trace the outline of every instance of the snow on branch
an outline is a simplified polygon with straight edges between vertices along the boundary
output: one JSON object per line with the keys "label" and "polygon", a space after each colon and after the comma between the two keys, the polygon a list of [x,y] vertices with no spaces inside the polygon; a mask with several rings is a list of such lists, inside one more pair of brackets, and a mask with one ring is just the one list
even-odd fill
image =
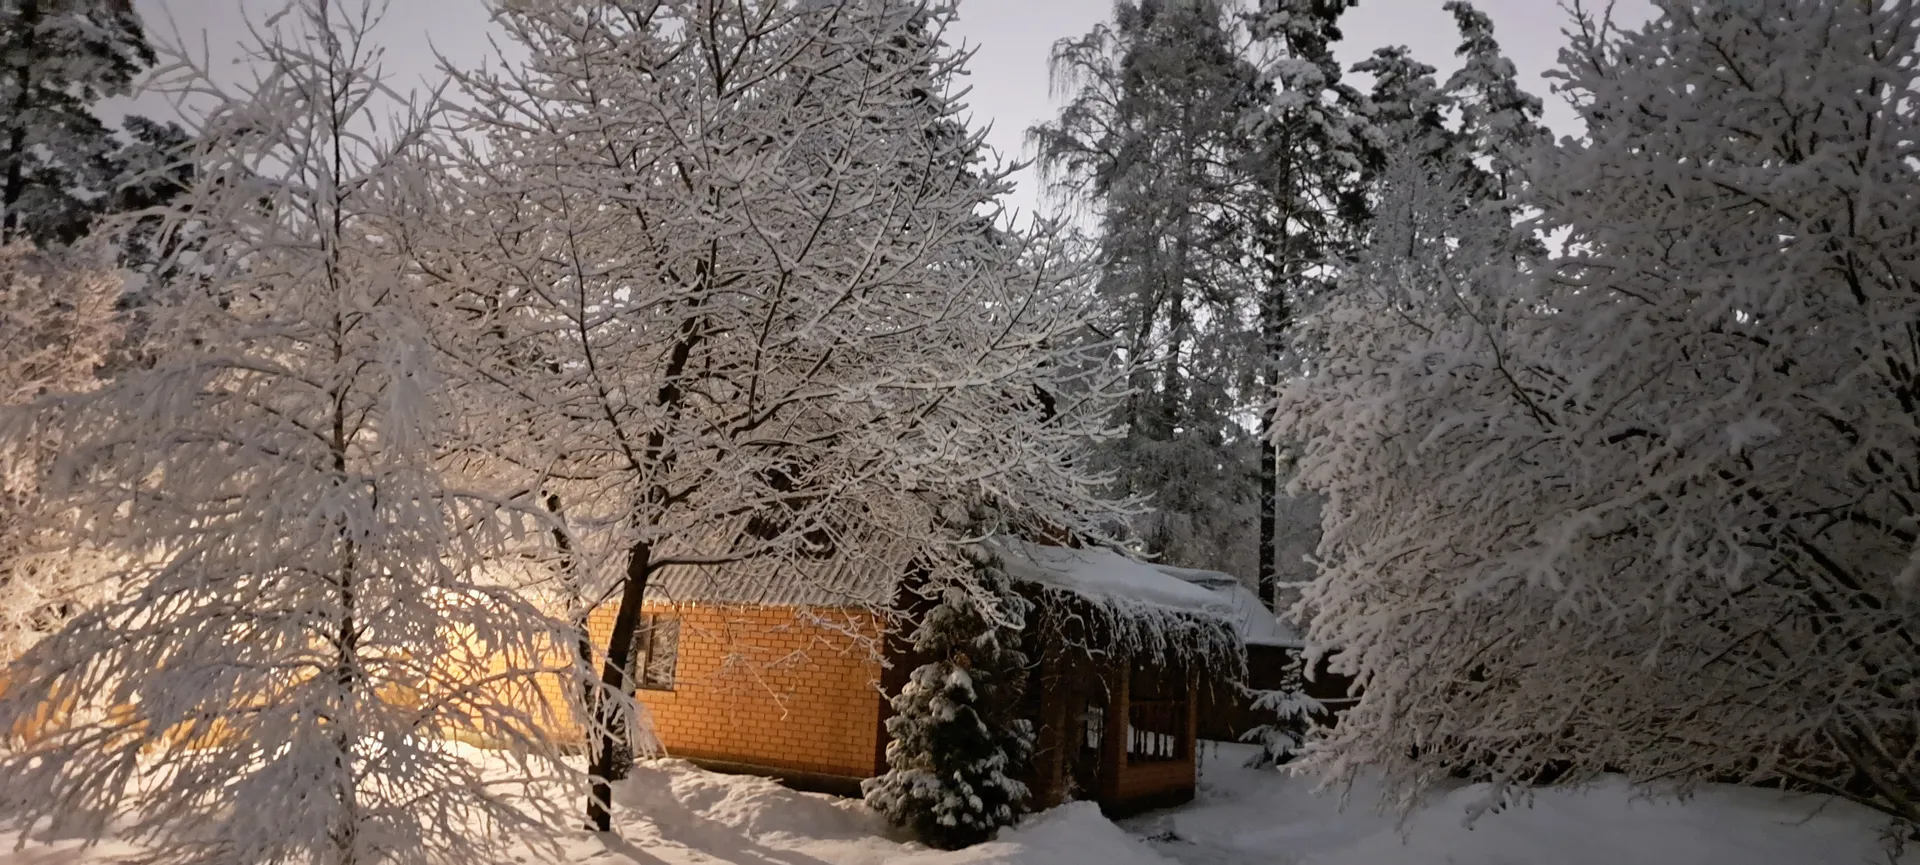
{"label": "snow on branch", "polygon": [[[1920,52],[1920,11],[1913,4],[1667,3],[1653,21],[1631,33],[1579,18],[1559,76],[1589,132],[1505,161],[1524,189],[1478,207],[1444,164],[1401,160],[1371,258],[1310,327],[1328,351],[1280,396],[1280,433],[1300,444],[1300,484],[1329,495],[1319,577],[1303,600],[1313,644],[1334,646],[1364,693],[1311,759],[1341,779],[1381,766],[1404,802],[1453,771],[1520,784],[1622,771],[1644,781],[1744,778],[1844,794],[1909,823],[1920,822],[1920,594],[1914,590],[1920,415],[1914,387],[1920,174],[1906,144],[1920,135],[1912,68]],[[1535,213],[1522,232],[1563,239],[1558,256],[1534,256],[1499,212]],[[1526,115],[1531,103],[1508,94],[1508,110]]]}

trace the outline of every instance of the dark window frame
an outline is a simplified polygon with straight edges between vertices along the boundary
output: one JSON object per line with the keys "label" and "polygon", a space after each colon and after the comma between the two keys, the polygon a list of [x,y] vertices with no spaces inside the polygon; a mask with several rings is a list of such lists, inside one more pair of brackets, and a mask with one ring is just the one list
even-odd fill
{"label": "dark window frame", "polygon": [[674,691],[676,684],[681,631],[679,616],[668,613],[644,613],[636,635],[629,673],[636,690]]}
{"label": "dark window frame", "polygon": [[1136,663],[1129,671],[1126,747],[1127,760],[1130,765],[1193,760],[1196,744],[1187,725],[1193,710],[1192,693],[1183,671],[1151,668]]}

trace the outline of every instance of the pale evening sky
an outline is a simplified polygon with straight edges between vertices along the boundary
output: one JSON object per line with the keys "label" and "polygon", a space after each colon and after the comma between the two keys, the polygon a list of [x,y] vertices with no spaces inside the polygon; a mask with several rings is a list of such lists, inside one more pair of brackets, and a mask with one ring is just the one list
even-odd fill
{"label": "pale evening sky", "polygon": [[[1048,82],[1047,57],[1057,39],[1083,34],[1110,13],[1113,0],[960,0],[959,21],[949,40],[978,50],[968,67],[969,104],[976,124],[990,124],[989,143],[1007,158],[1025,158],[1025,129],[1050,118],[1058,106]],[[416,86],[434,74],[434,49],[458,64],[475,64],[489,56],[491,28],[486,0],[392,0],[377,38],[388,47],[388,68],[396,87]],[[1381,45],[1409,45],[1419,59],[1438,68],[1442,78],[1457,66],[1452,54],[1458,36],[1440,0],[1363,0],[1341,20],[1345,38],[1338,50],[1342,63],[1349,66]],[[1475,0],[1494,21],[1503,50],[1515,62],[1523,84],[1547,102],[1547,120],[1559,135],[1579,132],[1573,115],[1539,76],[1554,64],[1569,16],[1556,0]],[[286,5],[287,0],[135,0],[155,42],[208,45],[216,58],[245,35],[248,21],[259,22]],[[1036,180],[1027,171],[1009,205],[1029,212],[1042,202]],[[1614,14],[1621,24],[1639,23],[1649,14],[1647,0],[1619,0]],[[151,97],[137,101],[138,110],[160,115],[167,109]]]}

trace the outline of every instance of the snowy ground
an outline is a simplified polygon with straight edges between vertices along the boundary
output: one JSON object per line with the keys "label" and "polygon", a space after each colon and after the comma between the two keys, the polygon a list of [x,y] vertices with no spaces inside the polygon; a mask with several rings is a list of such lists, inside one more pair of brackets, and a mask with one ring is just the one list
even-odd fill
{"label": "snowy ground", "polygon": [[1121,822],[1167,857],[1188,865],[1815,865],[1920,865],[1920,851],[1890,861],[1878,838],[1887,821],[1866,809],[1837,800],[1712,785],[1685,802],[1639,798],[1623,784],[1606,784],[1590,790],[1549,790],[1537,792],[1533,805],[1485,815],[1467,828],[1464,818],[1485,791],[1476,785],[1441,794],[1402,824],[1371,811],[1376,789],[1355,789],[1344,812],[1334,797],[1314,795],[1312,782],[1245,768],[1248,747],[1207,745],[1204,752],[1201,791],[1193,804]]}
{"label": "snowy ground", "polygon": [[1141,865],[1167,865],[1166,860],[1104,818],[1090,804],[1078,803],[1039,815],[994,842],[955,852],[937,851],[897,839],[879,819],[856,801],[795,792],[763,779],[710,774],[673,760],[641,768],[616,793],[623,842],[605,850],[598,839],[583,838],[574,846],[576,862],[600,865],[863,865]]}
{"label": "snowy ground", "polygon": [[[645,765],[618,789],[620,839],[607,842],[583,833],[567,843],[569,865],[1076,865],[1804,865],[1890,865],[1877,837],[1882,821],[1869,812],[1837,801],[1726,787],[1708,788],[1686,803],[1642,801],[1617,784],[1583,792],[1549,791],[1531,807],[1488,815],[1468,829],[1461,822],[1477,791],[1467,787],[1439,797],[1400,828],[1392,819],[1367,812],[1371,791],[1357,791],[1353,806],[1343,812],[1335,801],[1313,795],[1311,783],[1244,767],[1245,747],[1208,745],[1200,798],[1190,805],[1111,823],[1089,804],[1077,803],[1036,816],[994,842],[963,851],[942,853],[899,840],[857,802],[788,790],[764,779],[711,774],[674,760]],[[0,865],[106,865],[138,852],[124,845],[105,845],[83,852],[71,843],[12,851],[13,836],[0,832]],[[1892,865],[1920,865],[1920,853],[1910,853]]]}

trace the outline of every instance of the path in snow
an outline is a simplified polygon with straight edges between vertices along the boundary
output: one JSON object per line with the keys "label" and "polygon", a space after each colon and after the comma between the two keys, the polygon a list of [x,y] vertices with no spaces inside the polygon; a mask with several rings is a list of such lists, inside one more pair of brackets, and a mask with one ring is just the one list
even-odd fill
{"label": "path in snow", "polygon": [[1274,769],[1249,769],[1245,765],[1258,749],[1254,746],[1207,742],[1201,744],[1202,782],[1194,803],[1123,820],[1122,827],[1144,839],[1158,852],[1185,865],[1301,865],[1317,855],[1334,852],[1377,833],[1391,831],[1394,819],[1369,813],[1371,790],[1357,791],[1352,806],[1343,812],[1337,797],[1315,795],[1313,782],[1290,777]]}

